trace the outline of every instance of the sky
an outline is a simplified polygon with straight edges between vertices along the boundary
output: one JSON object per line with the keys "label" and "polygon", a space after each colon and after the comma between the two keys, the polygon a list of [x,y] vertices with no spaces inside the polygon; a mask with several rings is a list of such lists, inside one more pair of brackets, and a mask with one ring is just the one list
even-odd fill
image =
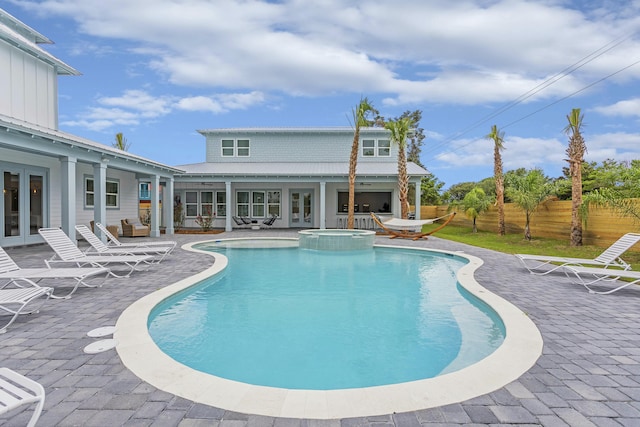
{"label": "sky", "polygon": [[366,96],[385,118],[397,117],[405,111],[421,110],[425,136],[420,162],[447,187],[460,182],[477,181],[493,175],[493,142],[486,138],[493,124],[505,133],[504,170],[540,168],[550,177],[561,177],[566,160],[568,114],[576,107],[583,113],[587,161],[640,159],[640,0],[379,0],[373,1],[325,0],[0,0],[0,7],[54,42],[42,47],[83,74],[59,77],[59,130],[112,146],[116,132],[124,133],[132,153],[173,166],[205,161],[205,139],[196,130],[235,127],[352,127],[352,109]]}

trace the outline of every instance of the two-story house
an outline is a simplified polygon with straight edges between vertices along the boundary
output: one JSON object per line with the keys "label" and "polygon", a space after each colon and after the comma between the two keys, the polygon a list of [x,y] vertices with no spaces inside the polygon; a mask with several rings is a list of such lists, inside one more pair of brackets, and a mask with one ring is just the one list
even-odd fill
{"label": "two-story house", "polygon": [[[121,218],[138,217],[138,183],[142,181],[151,183],[151,205],[153,214],[151,220],[151,236],[160,235],[160,191],[173,195],[173,176],[181,170],[92,141],[59,131],[58,126],[58,76],[79,76],[78,71],[39,47],[51,41],[0,8],[0,185],[3,189],[3,196],[0,201],[0,245],[9,246],[40,242],[38,229],[42,227],[61,227],[70,237],[75,238],[75,225],[93,220],[109,225],[118,225]],[[162,210],[167,232],[172,234],[172,203],[166,203]]]}
{"label": "two-story house", "polygon": [[[337,228],[345,226],[347,217],[349,160],[354,132],[352,128],[258,128],[210,129],[198,131],[206,137],[206,162],[177,166],[185,171],[176,178],[174,191],[175,201],[182,203],[186,227],[196,227],[194,220],[199,215],[215,213],[214,226],[230,230],[235,227],[233,216],[251,218],[259,223],[273,215],[278,217],[273,226],[279,228]],[[370,212],[399,216],[400,208],[397,183],[398,171],[397,159],[398,147],[390,142],[389,132],[383,128],[361,128],[357,167],[355,196],[356,226],[360,228],[371,228]],[[407,166],[411,186],[415,186],[416,194],[420,194],[420,180],[429,172],[410,161]],[[419,196],[415,212],[420,213]]]}

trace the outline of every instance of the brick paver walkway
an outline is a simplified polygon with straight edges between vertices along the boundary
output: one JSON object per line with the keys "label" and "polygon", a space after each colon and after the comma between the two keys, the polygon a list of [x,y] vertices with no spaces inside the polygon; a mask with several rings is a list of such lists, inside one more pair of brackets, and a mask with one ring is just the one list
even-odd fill
{"label": "brick paver walkway", "polygon": [[[486,263],[475,273],[479,283],[515,304],[530,316],[541,331],[544,339],[543,355],[531,369],[515,382],[486,395],[457,404],[426,410],[373,417],[323,421],[275,418],[236,413],[195,403],[156,389],[137,378],[123,366],[115,350],[92,355],[85,354],[82,348],[96,340],[87,336],[87,332],[97,327],[114,324],[122,311],[131,303],[145,294],[202,270],[213,262],[210,256],[177,250],[153,271],[135,274],[129,279],[108,279],[102,287],[95,289],[81,288],[70,300],[49,300],[38,315],[22,316],[0,338],[0,366],[7,366],[40,382],[46,389],[46,406],[37,426],[218,426],[225,427],[264,426],[443,426],[471,425],[590,426],[640,426],[640,289],[625,289],[609,296],[589,294],[583,287],[571,284],[564,275],[532,276],[521,267],[515,257],[434,238],[419,242],[392,240],[378,236],[377,243],[461,250],[482,258]],[[21,267],[45,265],[42,260],[52,254],[47,246],[7,249]],[[214,237],[296,236],[292,231],[265,230],[224,233]],[[25,426],[31,413],[30,409],[0,417],[0,426]],[[207,238],[199,235],[177,235],[171,237],[182,243]]]}

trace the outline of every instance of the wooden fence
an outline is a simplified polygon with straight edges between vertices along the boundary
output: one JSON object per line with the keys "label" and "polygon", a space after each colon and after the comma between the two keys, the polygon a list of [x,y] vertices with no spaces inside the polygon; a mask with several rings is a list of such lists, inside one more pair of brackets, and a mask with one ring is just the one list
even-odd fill
{"label": "wooden fence", "polygon": [[[607,208],[591,208],[589,214],[586,225],[583,222],[583,244],[588,245],[594,245],[602,247],[607,247],[622,235],[628,232],[640,232],[640,224],[636,224],[631,217],[623,217]],[[571,208],[571,201],[550,201],[538,207],[530,218],[531,238],[542,237],[570,240]],[[524,236],[525,214],[516,204],[506,203],[505,208],[505,222],[507,234],[520,233]],[[477,218],[476,223],[478,230],[497,232],[497,208],[494,206]],[[449,206],[421,206],[421,219],[440,217],[447,214]],[[466,217],[464,212],[459,211],[452,223],[456,225],[472,227],[472,220]],[[640,199],[634,199],[635,204],[640,208]]]}

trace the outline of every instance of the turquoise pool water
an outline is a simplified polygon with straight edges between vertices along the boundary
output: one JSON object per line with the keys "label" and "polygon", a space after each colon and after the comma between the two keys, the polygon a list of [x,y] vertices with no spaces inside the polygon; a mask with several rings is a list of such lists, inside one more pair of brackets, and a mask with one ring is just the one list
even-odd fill
{"label": "turquoise pool water", "polygon": [[150,315],[148,324],[150,335],[163,351],[177,361],[198,370],[224,378],[257,385],[295,389],[331,390],[393,384],[428,378],[473,364],[493,352],[504,341],[504,325],[492,310],[468,295],[457,283],[455,273],[467,260],[434,252],[386,248],[340,253],[284,247],[277,248],[219,247],[213,244],[210,250],[219,251],[230,259],[224,272],[172,297],[156,307]]}

